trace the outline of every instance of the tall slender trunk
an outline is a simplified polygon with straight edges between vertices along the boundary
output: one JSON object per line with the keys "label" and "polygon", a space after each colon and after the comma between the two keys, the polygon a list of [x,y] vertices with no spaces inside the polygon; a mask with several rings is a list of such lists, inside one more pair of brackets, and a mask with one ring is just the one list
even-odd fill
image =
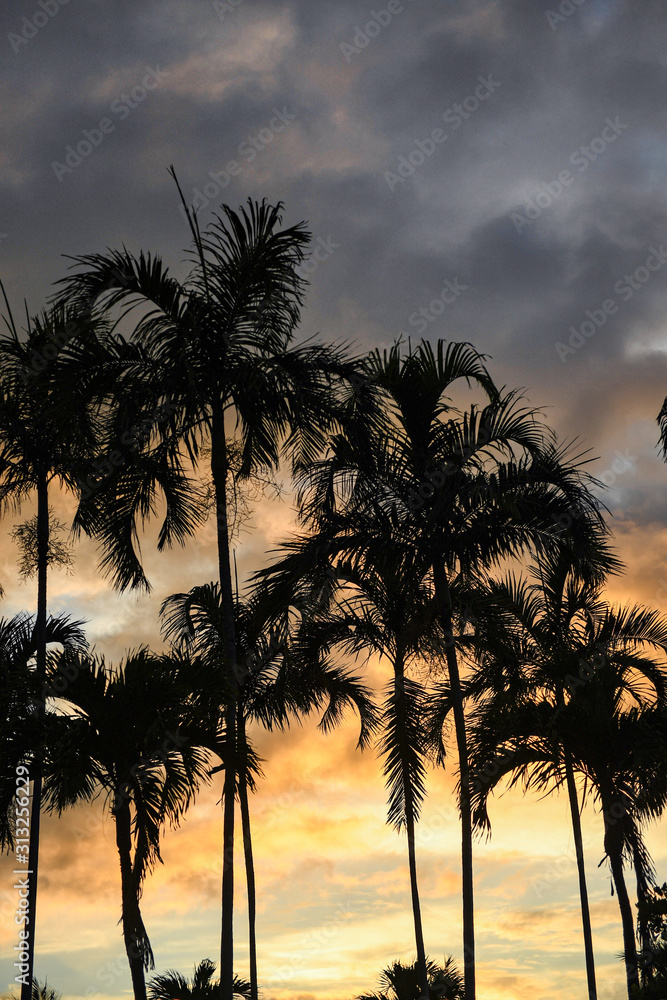
{"label": "tall slender trunk", "polygon": [[[36,653],[36,685],[39,693],[35,710],[40,720],[44,720],[46,709],[42,694],[45,688],[46,674],[47,579],[49,534],[48,483],[46,474],[40,474],[37,484],[37,612],[34,632]],[[37,749],[33,760],[32,769],[33,789],[31,807],[29,842],[28,904],[26,929],[28,933],[28,971],[21,988],[21,1000],[31,1000],[36,938],[36,913],[42,790],[41,748]]]}
{"label": "tall slender trunk", "polygon": [[570,755],[566,753],[565,760],[566,779],[577,862],[582,921],[589,1000],[597,1000],[597,993],[591,922],[585,870],[583,841],[577,792],[572,763]]}
{"label": "tall slender trunk", "polygon": [[147,1000],[144,967],[144,951],[147,939],[138,901],[138,887],[132,870],[131,851],[131,820],[129,804],[124,801],[115,813],[116,839],[120,862],[122,907],[122,923],[124,942],[130,969],[133,991],[135,1000]]}
{"label": "tall slender trunk", "polygon": [[223,638],[227,672],[226,683],[228,699],[225,715],[225,723],[228,753],[225,762],[223,840],[222,915],[220,983],[221,1000],[233,1000],[234,953],[233,948],[234,843],[234,818],[236,783],[236,721],[238,688],[240,681],[236,659],[234,611],[234,597],[232,585],[226,490],[229,469],[226,445],[224,410],[220,401],[216,400],[212,408],[211,433],[211,468],[214,486],[216,507],[219,573],[223,613]]}
{"label": "tall slender trunk", "polygon": [[[415,844],[415,824],[413,792],[407,767],[404,762],[402,775],[405,806],[405,817],[408,846],[409,869],[415,937],[420,995],[428,1000],[429,995],[425,948],[417,876]],[[405,718],[405,678],[402,658],[398,655],[394,663],[394,688],[397,711]]]}
{"label": "tall slender trunk", "polygon": [[244,776],[239,782],[239,796],[242,826],[247,888],[249,933],[250,1000],[258,1000],[258,983],[256,937],[256,890],[249,807],[247,784]]}
{"label": "tall slender trunk", "polygon": [[619,819],[614,816],[614,805],[618,804],[611,795],[605,795],[602,799],[605,829],[604,847],[609,860],[621,915],[628,998],[632,998],[632,988],[639,985],[638,967],[633,910],[629,897],[623,871],[622,840]]}
{"label": "tall slender trunk", "polygon": [[[223,866],[222,891],[221,971],[220,982],[222,1000],[230,1000],[233,996],[233,971],[234,961],[233,936],[234,866],[235,812],[235,799],[236,785],[234,760],[228,760],[225,765],[225,776],[223,790],[224,809],[223,814]],[[235,727],[235,704],[227,708],[225,729],[228,736],[228,748],[234,739]]]}
{"label": "tall slender trunk", "polygon": [[[580,904],[581,910],[589,1000],[597,1000],[597,992],[591,921],[586,879],[582,832],[578,798],[571,754],[564,749],[564,754],[566,781],[576,855],[579,884]],[[558,684],[556,690],[556,698],[559,709],[564,709],[565,705],[564,689]]]}
{"label": "tall slender trunk", "polygon": [[471,798],[468,752],[463,698],[453,629],[451,596],[445,567],[439,559],[433,561],[434,580],[436,601],[446,639],[446,656],[450,685],[460,772],[460,805],[462,836],[463,945],[464,959],[464,1000],[475,1000],[476,989],[475,982],[474,888],[473,867]]}
{"label": "tall slender trunk", "polygon": [[649,901],[650,897],[648,890],[649,886],[647,879],[642,869],[642,863],[636,843],[633,847],[633,863],[635,870],[638,906],[642,908],[637,917],[637,938],[640,945],[643,960],[641,976],[642,985],[645,985],[648,980],[652,949],[651,937],[648,931],[646,918],[641,916]]}

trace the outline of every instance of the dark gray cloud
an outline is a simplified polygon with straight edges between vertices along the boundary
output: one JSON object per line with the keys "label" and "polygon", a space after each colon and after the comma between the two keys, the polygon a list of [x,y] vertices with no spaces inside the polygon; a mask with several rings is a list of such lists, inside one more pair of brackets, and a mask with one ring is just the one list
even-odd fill
{"label": "dark gray cloud", "polygon": [[[632,349],[650,346],[661,371],[667,265],[627,282],[667,238],[662,95],[665,89],[663,5],[657,0],[635,7],[624,0],[459,0],[445,5],[432,0],[369,4],[351,0],[333,6],[246,0],[239,3],[151,0],[141,5],[105,0],[44,0],[44,5],[12,2],[3,7],[0,40],[5,46],[0,184],[0,266],[12,299],[38,308],[65,267],[61,253],[85,253],[121,243],[160,251],[179,272],[188,236],[166,166],[175,163],[187,195],[198,203],[205,220],[222,200],[237,204],[251,194],[285,201],[287,222],[303,218],[332,251],[313,277],[303,328],[368,344],[389,343],[399,334],[469,339],[491,354],[504,381],[530,386],[533,402],[553,405],[562,430],[589,438],[599,423],[591,401],[602,397],[606,434],[625,419],[613,386],[632,375]],[[659,381],[640,400],[646,418],[655,416],[663,389]],[[143,90],[149,70],[157,70],[159,86]],[[443,296],[447,280],[466,290]]]}

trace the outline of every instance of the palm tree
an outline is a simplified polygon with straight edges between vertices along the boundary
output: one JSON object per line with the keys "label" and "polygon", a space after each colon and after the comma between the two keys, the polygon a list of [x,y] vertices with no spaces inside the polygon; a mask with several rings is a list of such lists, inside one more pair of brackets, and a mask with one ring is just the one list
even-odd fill
{"label": "palm tree", "polygon": [[[515,393],[499,393],[480,356],[470,345],[439,342],[435,350],[425,341],[404,356],[398,343],[388,352],[371,354],[365,368],[365,382],[355,387],[344,434],[334,438],[328,459],[313,465],[301,479],[302,520],[327,544],[326,539],[345,537],[372,566],[388,549],[417,549],[429,562],[445,648],[459,760],[462,834],[463,923],[466,1000],[474,1000],[475,988],[472,829],[466,726],[454,623],[453,592],[468,578],[508,556],[519,555],[530,543],[541,548],[554,544],[571,525],[595,520],[598,503],[586,487],[589,480],[581,470],[581,457],[570,457],[568,449],[557,449],[551,434]],[[457,409],[450,398],[454,384],[461,380],[478,388],[489,401],[482,407],[472,404],[464,413]],[[376,528],[360,537],[355,525],[362,512],[369,526],[378,511],[393,515],[392,533],[385,533],[385,519],[378,517]]]}
{"label": "palm tree", "polygon": [[[5,321],[9,332],[0,339],[0,513],[16,510],[35,492],[37,500],[34,561],[37,575],[37,613],[34,627],[37,685],[43,687],[46,675],[47,585],[48,566],[56,560],[57,552],[50,538],[49,488],[55,482],[61,489],[77,493],[77,471],[83,459],[93,448],[95,428],[89,412],[80,406],[57,407],[58,392],[50,369],[45,370],[36,360],[49,356],[54,345],[72,328],[73,314],[66,306],[56,307],[28,321],[27,337],[21,339],[1,284],[8,314]],[[28,905],[31,920],[28,926],[28,972],[23,981],[21,1000],[29,1000],[34,966],[42,779],[38,754],[33,761],[33,787],[30,835],[30,867]],[[83,321],[76,329],[86,330]]]}
{"label": "palm tree", "polygon": [[[563,709],[572,671],[591,654],[590,637],[586,632],[589,616],[598,612],[603,570],[614,571],[619,567],[600,537],[595,561],[585,559],[580,545],[575,553],[564,548],[543,556],[531,571],[534,583],[511,576],[500,582],[490,581],[486,596],[477,606],[475,643],[481,668],[468,688],[468,693],[482,695],[487,692],[493,700],[495,711],[522,700],[535,691],[548,688],[558,709]],[[596,1000],[597,990],[578,796],[571,757],[565,751],[563,761],[577,861],[589,999]],[[475,790],[478,797],[483,787],[478,776]]]}
{"label": "palm tree", "polygon": [[[607,657],[588,686],[572,699],[563,727],[579,771],[594,789],[603,816],[605,856],[608,860],[621,914],[628,997],[632,998],[634,989],[639,985],[638,962],[633,911],[624,878],[625,859],[629,859],[635,866],[638,885],[642,887],[655,879],[652,861],[643,840],[642,827],[646,822],[660,817],[667,802],[667,788],[664,772],[656,774],[656,761],[664,760],[667,734],[663,724],[667,676],[664,664],[660,665],[658,685],[648,696],[643,680],[628,681],[616,657]],[[647,700],[660,697],[663,711],[658,713]],[[645,660],[650,671],[651,659],[631,653],[627,659]]]}
{"label": "palm tree", "polygon": [[638,995],[643,997],[658,996],[658,988],[662,987],[663,993],[667,984],[667,882],[661,886],[653,884],[638,901],[638,933],[642,946],[642,952],[640,957],[642,986],[646,991]]}
{"label": "palm tree", "polygon": [[[605,821],[605,844],[621,908],[628,985],[636,981],[637,966],[631,910],[623,877],[623,853],[632,853],[640,881],[648,878],[652,871],[636,817],[656,815],[661,808],[659,784],[654,782],[649,796],[646,776],[636,770],[640,748],[646,761],[647,717],[638,718],[628,702],[645,712],[665,696],[667,677],[651,650],[666,648],[667,622],[656,613],[640,607],[613,610],[601,598],[601,577],[593,572],[583,579],[566,551],[555,558],[542,558],[532,570],[533,583],[511,576],[489,586],[489,599],[479,604],[477,647],[481,664],[466,693],[478,699],[470,732],[474,768],[473,799],[475,822],[488,830],[487,796],[504,776],[512,775],[511,785],[522,779],[526,787],[567,788],[577,856],[589,995],[596,997],[595,975],[575,772],[581,773],[599,797]],[[619,737],[625,732],[623,750],[608,741]]]}
{"label": "palm tree", "polygon": [[[418,1000],[423,991],[420,981],[421,976],[416,962],[411,965],[407,965],[395,960],[390,966],[383,970],[379,978],[380,992],[359,995],[355,1000]],[[428,987],[426,995],[430,1000],[464,1000],[464,980],[454,963],[453,958],[449,956],[442,967],[427,959]]]}
{"label": "palm tree", "polygon": [[[3,749],[0,777],[0,851],[16,851],[17,863],[29,869],[29,843],[17,844],[17,832],[14,821],[17,786],[16,779],[17,769],[23,767],[25,774],[33,774],[34,759],[43,739],[44,716],[36,710],[36,706],[43,705],[52,692],[44,685],[39,685],[36,671],[33,666],[36,654],[36,633],[34,616],[22,612],[8,619],[0,618],[0,739]],[[46,622],[45,636],[47,646],[58,645],[71,652],[84,652],[87,646],[80,622],[73,621],[67,616],[49,617]]]}
{"label": "palm tree", "polygon": [[[317,536],[301,538],[285,546],[286,556],[256,577],[280,601],[302,609],[304,639],[308,650],[328,650],[337,646],[345,655],[376,654],[390,662],[394,678],[387,688],[380,724],[379,751],[384,758],[389,798],[389,821],[397,830],[406,829],[418,974],[422,996],[428,996],[428,976],[418,887],[415,846],[415,830],[425,792],[426,761],[429,750],[423,723],[429,693],[426,687],[407,675],[410,669],[442,656],[444,646],[429,578],[430,566],[410,550],[399,561],[395,547],[388,558],[368,566],[355,558],[354,546],[329,546],[326,560],[321,557],[321,539]],[[362,520],[356,523],[357,534],[363,535],[365,531]]]}
{"label": "palm tree", "polygon": [[[32,980],[31,1000],[62,1000],[63,996],[61,992],[50,986],[46,980],[41,984],[34,976]],[[2,1000],[15,1000],[14,995],[10,993],[2,995]]]}
{"label": "palm tree", "polygon": [[[319,725],[326,733],[341,721],[347,707],[356,706],[361,722],[358,747],[365,748],[375,725],[375,715],[368,691],[354,676],[308,650],[294,650],[295,640],[287,617],[275,624],[268,619],[266,603],[259,597],[235,601],[235,631],[238,662],[244,664],[244,672],[234,694],[237,705],[235,728],[229,731],[224,706],[233,682],[225,673],[224,635],[225,619],[221,589],[213,583],[165,599],[161,609],[164,636],[197,657],[206,671],[197,682],[203,704],[203,726],[195,720],[192,738],[219,756],[223,764],[217,769],[235,773],[235,789],[240,803],[246,872],[249,920],[250,1000],[258,1000],[256,932],[256,893],[248,793],[255,790],[257,777],[261,776],[261,764],[248,733],[248,726],[254,722],[269,730],[286,728],[291,718],[298,719],[316,709],[325,708]],[[223,795],[228,794],[226,780]],[[219,714],[223,713],[219,729]]]}
{"label": "palm tree", "polygon": [[657,420],[660,430],[660,438],[659,443],[664,457],[667,461],[667,396],[663,403],[659,414]]}
{"label": "palm tree", "polygon": [[33,979],[32,1000],[62,1000],[62,993],[49,985],[47,980],[40,984],[36,979]]}
{"label": "palm tree", "polygon": [[92,801],[101,791],[114,820],[121,873],[122,926],[135,1000],[146,1000],[145,970],[154,966],[151,945],[142,919],[139,900],[145,877],[160,859],[160,834],[165,825],[177,826],[192,800],[200,782],[208,778],[208,752],[189,743],[182,730],[187,728],[189,695],[186,677],[194,669],[188,661],[162,656],[141,649],[127,656],[121,668],[114,671],[100,658],[62,654],[55,663],[52,678],[69,677],[64,697],[69,705],[67,715],[48,715],[44,792],[48,810],[60,812],[83,801]]}
{"label": "palm tree", "polygon": [[[64,281],[62,299],[85,311],[98,299],[102,310],[142,308],[129,349],[134,363],[124,366],[115,355],[108,362],[93,346],[93,364],[84,349],[73,360],[77,379],[92,369],[104,374],[95,383],[107,406],[115,407],[122,424],[132,412],[131,426],[144,423],[161,442],[171,467],[181,473],[180,444],[196,467],[207,458],[217,527],[219,581],[225,617],[224,641],[228,677],[242,681],[236,655],[227,491],[232,473],[227,427],[234,426],[242,448],[237,480],[245,480],[262,469],[276,468],[285,444],[297,466],[316,457],[337,414],[337,378],[351,370],[342,352],[325,346],[291,344],[302,306],[304,282],[297,273],[309,236],[302,223],[281,230],[282,206],[250,201],[237,213],[226,205],[201,234],[196,217],[183,201],[191,231],[193,271],[183,285],[170,276],[160,257],[119,251],[74,259],[83,270]],[[145,447],[137,448],[139,472],[133,477],[111,473],[95,484],[86,524],[101,537],[106,561],[118,585],[147,584],[134,546],[136,517],[148,511],[147,491],[152,472],[143,465]],[[223,904],[221,950],[221,987],[223,1000],[232,1000],[233,905],[234,769],[227,776],[223,830]],[[237,703],[233,690],[227,701],[227,731],[235,730]],[[191,530],[193,522],[175,515],[174,530]]]}
{"label": "palm tree", "polygon": [[[213,977],[216,966],[209,958],[203,960],[195,967],[192,980],[188,982],[181,974],[173,970],[169,970],[165,974],[154,977],[148,984],[148,1000],[214,1000],[219,996],[220,990],[219,981],[214,982]],[[241,997],[250,1000],[251,995],[250,984],[234,975],[233,980],[234,996]]]}

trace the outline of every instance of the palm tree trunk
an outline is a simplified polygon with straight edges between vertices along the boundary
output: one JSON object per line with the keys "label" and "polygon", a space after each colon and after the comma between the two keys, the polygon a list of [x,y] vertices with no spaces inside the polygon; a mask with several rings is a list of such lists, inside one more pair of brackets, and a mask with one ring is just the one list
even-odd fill
{"label": "palm tree trunk", "polygon": [[412,807],[408,807],[406,802],[406,829],[408,841],[408,854],[413,916],[414,921],[420,996],[428,1000],[429,995],[428,976],[421,913],[417,876],[415,844],[415,826]]}
{"label": "palm tree trunk", "polygon": [[[235,763],[229,759],[225,765],[225,776],[223,790],[224,809],[223,814],[223,857],[222,902],[221,965],[220,987],[222,1000],[230,1000],[233,996],[233,968],[234,964],[233,935],[234,865],[235,813],[235,794],[236,790]],[[235,707],[233,703],[226,711],[226,731],[229,736],[228,748],[234,739],[235,725]]]}
{"label": "palm tree trunk", "polygon": [[[564,750],[566,780],[575,847],[579,882],[580,902],[582,921],[589,1000],[597,1000],[597,992],[591,921],[586,879],[582,832],[578,798],[571,754]],[[557,704],[561,710],[565,707],[564,689],[560,686],[556,686],[556,693]]]}
{"label": "palm tree trunk", "polygon": [[[40,475],[37,484],[37,575],[38,579],[37,608],[35,627],[36,669],[37,691],[44,692],[46,678],[47,579],[49,536],[48,482],[45,475]],[[36,912],[41,814],[42,780],[40,755],[38,751],[33,761],[33,790],[31,808],[29,842],[29,856],[27,929],[28,971],[21,988],[21,1000],[31,1000],[34,969],[36,934]],[[45,705],[40,693],[36,708],[40,718],[45,716]]]}
{"label": "palm tree trunk", "polygon": [[145,930],[140,912],[136,882],[132,871],[131,852],[131,821],[129,805],[125,800],[115,813],[116,833],[116,841],[120,859],[123,936],[130,969],[133,991],[135,1000],[147,1000],[144,968],[144,952]]}
{"label": "palm tree trunk", "polygon": [[632,987],[639,986],[638,965],[633,912],[624,877],[622,853],[622,840],[619,822],[610,811],[614,804],[613,796],[605,796],[602,800],[604,811],[605,835],[604,846],[609,860],[621,914],[623,933],[624,955],[628,993],[628,997],[632,1000]]}
{"label": "palm tree trunk", "polygon": [[446,571],[441,561],[436,559],[433,563],[435,593],[438,609],[446,638],[446,657],[451,693],[460,772],[460,804],[462,835],[462,885],[463,909],[464,1000],[475,1000],[476,989],[475,978],[474,893],[470,778],[465,718],[462,691],[453,631],[451,596]]}
{"label": "palm tree trunk", "polygon": [[642,906],[637,918],[637,936],[641,949],[643,959],[641,979],[642,985],[646,985],[647,980],[647,967],[645,963],[650,962],[651,948],[651,940],[648,931],[646,918],[642,918],[641,914],[645,909],[649,901],[648,882],[643,870],[642,860],[635,844],[633,848],[633,863],[635,870],[638,907]]}
{"label": "palm tree trunk", "polygon": [[223,611],[224,647],[227,669],[228,700],[225,719],[228,755],[225,761],[223,839],[222,916],[220,986],[222,1000],[233,1000],[233,970],[234,962],[233,939],[234,851],[234,815],[236,784],[236,764],[235,753],[232,749],[236,740],[237,693],[239,682],[237,669],[234,616],[234,598],[232,586],[226,488],[229,469],[226,447],[224,409],[217,399],[212,408],[211,433],[211,468],[214,486],[216,506],[219,573]]}
{"label": "palm tree trunk", "polygon": [[575,846],[579,881],[580,898],[585,954],[589,1000],[597,1000],[597,993],[591,922],[586,880],[582,833],[577,792],[571,757],[566,753],[565,761],[566,779]]}
{"label": "palm tree trunk", "polygon": [[632,987],[639,984],[636,947],[634,933],[634,924],[632,908],[624,879],[622,858],[618,854],[610,855],[610,863],[620,909],[623,929],[624,957],[628,990],[628,997],[632,998]]}
{"label": "palm tree trunk", "polygon": [[239,783],[239,796],[242,825],[247,887],[249,934],[250,1000],[258,1000],[258,984],[256,938],[256,890],[250,819],[247,786],[245,778],[242,778]]}
{"label": "palm tree trunk", "polygon": [[[408,853],[412,906],[415,934],[420,995],[427,1000],[429,996],[428,979],[420,902],[418,888],[415,845],[415,827],[414,806],[411,782],[407,767],[403,764],[403,791],[405,803],[405,818],[408,843]],[[398,654],[394,662],[394,687],[397,710],[403,717],[405,716],[404,705],[405,692],[403,660]]]}

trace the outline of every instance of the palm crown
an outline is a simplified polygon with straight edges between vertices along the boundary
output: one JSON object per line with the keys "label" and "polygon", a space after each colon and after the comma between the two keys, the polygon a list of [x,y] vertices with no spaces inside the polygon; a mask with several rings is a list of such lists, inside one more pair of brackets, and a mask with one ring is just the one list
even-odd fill
{"label": "palm crown", "polygon": [[153,965],[153,955],[138,903],[146,876],[160,859],[160,837],[165,824],[178,825],[201,782],[208,779],[208,752],[202,747],[191,744],[186,736],[189,696],[188,677],[192,672],[190,661],[153,654],[143,648],[128,656],[121,669],[110,669],[102,658],[63,653],[53,664],[53,683],[63,676],[67,683],[60,696],[68,701],[68,714],[50,715],[46,743],[44,794],[48,809],[61,813],[65,808],[93,799],[103,791],[105,806],[114,818],[121,873],[123,931],[136,997],[145,996],[144,970]]}
{"label": "palm crown", "polygon": [[[219,983],[213,979],[216,966],[210,959],[204,959],[195,967],[192,979],[188,981],[183,975],[173,970],[169,970],[164,974],[154,977],[148,985],[148,1000],[216,1000],[220,993]],[[250,983],[234,975],[233,982],[233,990],[234,996],[249,998],[250,994]]]}
{"label": "palm crown", "polygon": [[623,877],[623,855],[630,856],[635,864],[641,896],[654,872],[641,832],[642,821],[659,813],[664,806],[664,778],[648,782],[639,762],[656,753],[656,710],[660,718],[667,688],[667,673],[658,655],[667,645],[667,623],[658,613],[639,606],[613,608],[601,598],[602,579],[593,568],[583,576],[571,553],[564,551],[540,560],[532,570],[533,582],[511,576],[489,586],[488,596],[479,603],[476,640],[479,667],[467,689],[477,702],[471,720],[472,797],[475,820],[480,827],[490,829],[487,804],[490,793],[505,775],[530,787],[549,790],[567,785],[577,850],[590,994],[596,992],[575,773],[580,773],[601,803],[605,829],[605,849],[610,861],[624,925],[625,956],[629,987],[638,979],[631,910]]}
{"label": "palm crown", "polygon": [[[355,1000],[419,1000],[420,990],[417,962],[410,965],[394,960],[379,976],[379,992],[360,995]],[[463,1000],[463,979],[450,956],[445,961],[443,967],[427,959],[428,987],[427,997],[431,1000]]]}
{"label": "palm crown", "polygon": [[[237,476],[245,479],[258,469],[276,466],[283,452],[289,453],[295,466],[311,461],[323,446],[328,432],[340,415],[339,380],[354,370],[340,350],[310,343],[297,347],[291,344],[300,315],[303,281],[296,272],[309,237],[302,224],[281,229],[282,206],[250,201],[236,213],[225,205],[203,232],[184,201],[192,238],[191,273],[183,284],[174,279],[157,256],[120,251],[75,258],[79,273],[65,280],[61,298],[85,315],[96,309],[106,316],[116,308],[136,319],[131,344],[77,343],[70,355],[69,376],[77,382],[93,369],[95,396],[119,437],[145,425],[145,435],[134,443],[129,461],[118,447],[120,467],[96,484],[80,522],[101,540],[105,565],[119,588],[148,585],[137,551],[137,521],[155,512],[156,484],[165,492],[168,508],[160,539],[161,544],[182,540],[199,525],[204,512],[187,474],[186,461],[198,468],[204,456],[209,456],[217,530],[219,579],[224,616],[224,650],[227,679],[235,683],[236,652],[227,490],[232,469],[226,424],[234,425],[241,455]],[[231,1000],[233,955],[233,796],[234,768],[230,767],[226,783],[224,833],[221,957],[222,993]],[[236,699],[227,698],[227,731],[235,731]]]}
{"label": "palm crown", "polygon": [[[339,723],[348,707],[355,707],[361,720],[358,746],[366,746],[377,722],[369,692],[352,673],[327,660],[298,636],[286,613],[277,619],[271,615],[264,595],[260,594],[247,600],[235,599],[236,669],[231,677],[225,647],[225,611],[220,587],[214,583],[168,597],[161,609],[164,635],[177,646],[197,655],[202,670],[196,683],[199,717],[191,732],[193,740],[207,747],[223,761],[213,772],[225,769],[224,801],[226,810],[234,808],[234,799],[238,794],[244,835],[250,933],[250,988],[252,1000],[258,996],[255,927],[255,882],[248,791],[255,789],[257,777],[261,775],[261,763],[247,729],[253,721],[269,730],[286,728],[292,718],[298,720],[314,710],[324,709],[318,727],[327,732]],[[228,708],[231,699],[236,708],[231,720]]]}
{"label": "palm crown", "polygon": [[[316,534],[321,553],[346,546],[365,567],[382,564],[390,551],[398,566],[411,551],[432,571],[431,582],[444,643],[461,774],[460,793],[463,842],[464,947],[466,954],[466,999],[475,1000],[471,817],[465,722],[454,622],[453,594],[472,577],[484,573],[505,558],[522,554],[529,545],[541,551],[550,549],[574,522],[585,536],[605,534],[597,500],[588,488],[591,481],[581,467],[583,458],[557,446],[552,434],[515,392],[502,392],[494,385],[483,358],[471,345],[440,342],[435,349],[426,341],[404,354],[399,343],[387,352],[372,352],[348,402],[344,432],[333,438],[328,456],[312,465],[300,478],[300,509],[303,522]],[[474,402],[461,411],[451,398],[459,389],[458,382],[474,388],[487,400],[481,406]]]}

